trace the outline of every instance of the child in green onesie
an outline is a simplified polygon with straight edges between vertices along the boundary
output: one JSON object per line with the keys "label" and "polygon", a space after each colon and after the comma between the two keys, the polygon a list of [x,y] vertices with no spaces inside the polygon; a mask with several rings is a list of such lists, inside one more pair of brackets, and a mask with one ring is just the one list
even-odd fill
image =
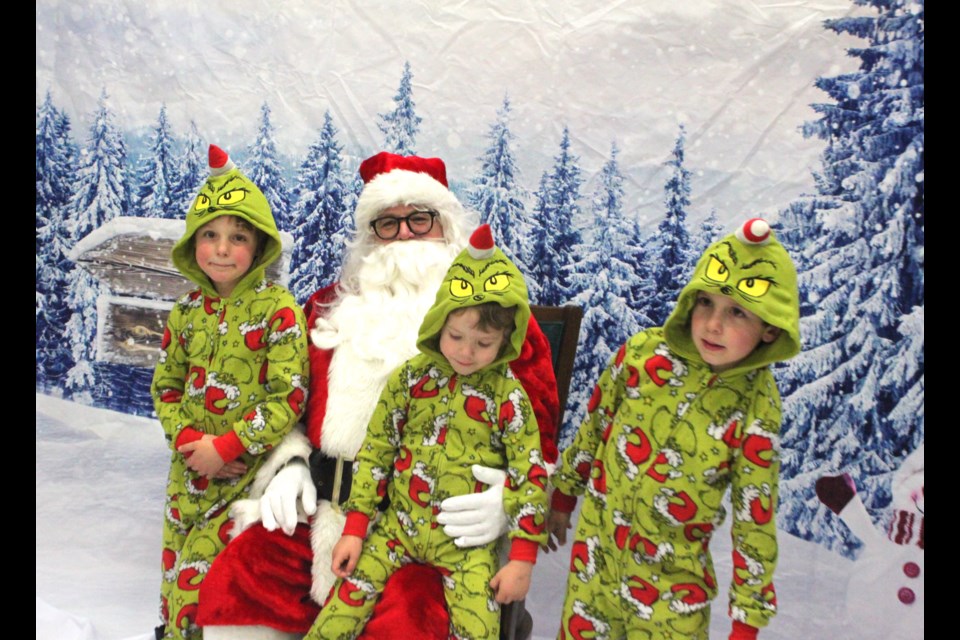
{"label": "child in green onesie", "polygon": [[726,517],[722,499],[729,485],[732,493],[733,578],[730,590],[731,640],[751,640],[777,611],[772,576],[777,558],[775,514],[779,468],[780,399],[769,364],[795,356],[800,350],[798,294],[795,267],[764,221],[755,218],[706,250],[665,325],[633,335],[611,360],[594,389],[587,416],[550,482],[555,486],[547,529],[563,545],[577,495],[586,495],[576,530],[559,637],[708,639],[711,599],[717,595],[717,584],[708,545],[713,531]]}
{"label": "child in green onesie", "polygon": [[173,248],[172,259],[179,271],[199,287],[176,301],[169,317],[151,387],[155,408],[172,451],[163,532],[160,638],[201,638],[201,633],[195,622],[200,585],[212,561],[225,546],[230,525],[228,505],[246,495],[267,451],[292,429],[305,405],[309,377],[304,314],[288,290],[265,279],[265,268],[281,255],[280,237],[269,206],[261,191],[242,174],[222,150],[211,144],[209,154],[211,174],[186,216],[186,232]]}
{"label": "child in green onesie", "polygon": [[[526,286],[518,270],[494,244],[487,224],[475,230],[468,247],[456,258],[419,330],[418,355],[405,362],[388,379],[355,462],[351,494],[343,507],[347,517],[343,533],[333,552],[333,572],[339,577],[307,637],[312,639],[353,638],[360,634],[386,581],[399,566],[411,562],[428,562],[441,570],[451,621],[450,638],[490,639],[499,635],[499,605],[525,597],[539,545],[545,543],[546,475],[536,420],[525,392],[507,364],[520,354],[530,315]],[[485,490],[473,477],[473,465],[501,468],[508,472],[503,504],[510,523],[509,561],[499,570],[497,542],[463,550],[437,525],[436,516],[444,498]],[[368,533],[368,525],[386,496],[390,503]]]}

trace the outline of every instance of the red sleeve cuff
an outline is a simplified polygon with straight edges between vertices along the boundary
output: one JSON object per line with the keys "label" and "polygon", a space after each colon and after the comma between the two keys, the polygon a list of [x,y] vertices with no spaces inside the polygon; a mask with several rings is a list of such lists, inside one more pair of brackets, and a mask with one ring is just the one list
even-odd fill
{"label": "red sleeve cuff", "polygon": [[366,538],[370,518],[361,512],[351,511],[346,514],[346,520],[342,535],[353,535],[362,538]]}
{"label": "red sleeve cuff", "polygon": [[[196,441],[201,439],[204,434],[201,432],[189,426],[183,428],[180,432],[175,442],[174,448],[176,449],[185,444]],[[188,452],[187,456],[190,456]]]}
{"label": "red sleeve cuff", "polygon": [[218,453],[225,463],[233,461],[241,455],[245,450],[244,446],[235,432],[230,432],[215,438],[213,444]]}
{"label": "red sleeve cuff", "polygon": [[756,640],[759,629],[735,620],[732,624],[732,630],[728,640]]}
{"label": "red sleeve cuff", "polygon": [[517,560],[529,562],[535,564],[539,547],[539,543],[523,538],[513,538],[509,555],[509,560]]}
{"label": "red sleeve cuff", "polygon": [[577,496],[569,496],[558,490],[554,490],[551,500],[551,508],[557,511],[565,513],[572,513],[576,506],[577,500]]}

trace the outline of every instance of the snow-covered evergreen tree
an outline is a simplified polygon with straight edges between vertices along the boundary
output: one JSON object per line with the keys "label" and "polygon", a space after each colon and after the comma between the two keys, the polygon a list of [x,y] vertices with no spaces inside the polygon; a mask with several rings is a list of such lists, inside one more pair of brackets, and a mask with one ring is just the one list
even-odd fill
{"label": "snow-covered evergreen tree", "polygon": [[190,130],[184,142],[182,154],[179,156],[177,174],[178,180],[172,191],[173,208],[176,213],[175,217],[185,214],[190,208],[201,186],[208,176],[208,165],[204,146],[195,123],[191,121]]}
{"label": "snow-covered evergreen tree", "polygon": [[723,225],[720,224],[715,209],[711,209],[710,213],[702,220],[699,228],[693,240],[694,253],[698,256],[702,255],[709,245],[723,237]]}
{"label": "snow-covered evergreen tree", "polygon": [[342,147],[336,141],[337,131],[328,110],[318,138],[310,147],[298,175],[297,198],[294,208],[294,228],[292,232],[295,238],[290,277],[290,287],[301,304],[321,286],[332,283],[337,279],[344,251],[346,202],[350,188],[345,182],[342,169]]}
{"label": "snow-covered evergreen tree", "polygon": [[127,214],[130,199],[126,173],[127,168],[126,145],[119,129],[114,123],[113,113],[108,108],[106,91],[102,90],[97,109],[93,116],[88,143],[80,150],[77,173],[76,188],[70,204],[70,232],[74,243],[112,218]]}
{"label": "snow-covered evergreen tree", "polygon": [[490,225],[497,243],[522,271],[527,272],[522,257],[526,252],[521,244],[527,239],[524,202],[526,193],[519,183],[519,173],[510,142],[516,137],[509,131],[510,101],[505,95],[501,108],[497,112],[497,117],[488,134],[489,145],[481,158],[480,174],[475,178],[466,199],[469,206],[480,213],[480,221]]}
{"label": "snow-covered evergreen tree", "polygon": [[166,112],[165,105],[161,105],[157,124],[153,131],[149,150],[141,162],[138,174],[139,187],[136,204],[134,208],[138,215],[145,217],[164,218],[178,218],[182,212],[176,208],[172,192],[179,181],[177,162],[173,154],[173,140]]}
{"label": "snow-covered evergreen tree", "polygon": [[[78,186],[69,205],[71,245],[84,237],[107,221],[127,213],[129,204],[129,192],[126,180],[126,146],[107,104],[107,95],[105,89],[101,94],[91,127],[89,143],[80,152],[77,182]],[[89,403],[98,392],[98,381],[94,366],[97,322],[96,300],[99,292],[95,281],[84,269],[74,268],[69,273],[67,303],[72,313],[67,325],[67,334],[70,340],[73,365],[67,374],[66,387],[75,399]]]}
{"label": "snow-covered evergreen tree", "polygon": [[401,155],[416,155],[416,138],[422,118],[416,115],[412,89],[412,74],[409,62],[406,61],[397,93],[393,99],[395,105],[393,110],[385,114],[379,114],[378,127],[385,137],[384,150]]}
{"label": "snow-covered evergreen tree", "polygon": [[572,154],[568,127],[564,127],[558,155],[554,159],[554,165],[546,179],[541,181],[541,192],[537,196],[537,209],[535,213],[541,230],[535,243],[533,258],[536,262],[536,273],[539,280],[538,303],[548,305],[562,305],[572,299],[578,292],[574,285],[574,266],[577,262],[577,250],[581,242],[580,232],[575,226],[575,221],[580,218],[580,206],[582,179],[578,156]]}
{"label": "snow-covered evergreen tree", "polygon": [[623,212],[623,179],[617,159],[619,149],[613,143],[610,157],[601,170],[600,182],[592,200],[593,226],[594,232],[591,244],[583,249],[584,259],[577,269],[588,283],[573,301],[584,309],[565,422],[560,433],[560,444],[563,449],[568,445],[584,415],[594,387],[604,366],[615,351],[632,335],[639,331],[650,320],[640,320],[631,306],[631,292],[636,285],[635,272],[623,253],[630,250],[631,230]]}
{"label": "snow-covered evergreen tree", "polygon": [[666,164],[670,169],[670,175],[664,187],[665,218],[658,225],[657,233],[648,246],[650,255],[655,258],[653,274],[656,284],[655,295],[647,309],[647,314],[658,327],[664,323],[672,310],[681,290],[686,283],[696,258],[686,223],[687,213],[690,203],[690,172],[684,165],[685,128],[681,125],[670,160]]}
{"label": "snow-covered evergreen tree", "polygon": [[37,304],[35,321],[36,335],[36,384],[38,389],[50,389],[60,387],[72,363],[66,326],[70,313],[66,300],[67,285],[66,274],[72,266],[66,258],[69,240],[69,234],[65,222],[66,209],[70,201],[76,151],[70,136],[69,118],[55,107],[49,91],[37,113],[36,142],[36,296]]}
{"label": "snow-covered evergreen tree", "polygon": [[827,143],[816,178],[817,194],[794,202],[779,221],[794,252],[800,252],[801,330],[806,350],[780,370],[784,410],[782,488],[781,522],[793,533],[828,544],[848,534],[819,504],[813,492],[816,478],[845,470],[853,476],[865,503],[879,519],[890,498],[890,474],[924,438],[924,0],[855,0],[855,4],[873,8],[877,14],[826,21],[827,29],[864,38],[865,44],[849,51],[861,61],[857,72],[818,79],[817,84],[833,101],[813,106],[821,118],[804,126],[805,135],[821,137]]}
{"label": "snow-covered evergreen tree", "polygon": [[65,329],[70,338],[71,357],[73,365],[67,373],[65,388],[75,400],[92,405],[95,396],[100,395],[99,382],[94,363],[96,359],[97,313],[97,301],[99,290],[95,279],[86,270],[75,266],[68,274],[68,289],[67,302],[72,312]]}
{"label": "snow-covered evergreen tree", "polygon": [[275,220],[280,230],[290,231],[291,227],[291,204],[289,194],[279,161],[274,136],[274,128],[270,120],[271,109],[265,101],[261,107],[260,120],[256,141],[248,150],[249,156],[245,163],[244,171],[251,181],[259,187],[270,205]]}
{"label": "snow-covered evergreen tree", "polygon": [[633,285],[627,293],[630,307],[634,312],[642,329],[657,326],[647,313],[655,296],[655,284],[653,274],[657,266],[655,261],[650,260],[648,256],[648,249],[649,239],[642,234],[640,222],[631,219],[627,221],[628,237],[622,251],[623,259],[631,269],[633,281]]}
{"label": "snow-covered evergreen tree", "polygon": [[533,195],[533,205],[528,219],[530,242],[522,246],[521,263],[527,266],[525,274],[527,280],[528,290],[531,304],[547,304],[542,301],[543,267],[546,263],[551,249],[543,222],[548,213],[548,173],[544,172],[541,176],[538,188]]}

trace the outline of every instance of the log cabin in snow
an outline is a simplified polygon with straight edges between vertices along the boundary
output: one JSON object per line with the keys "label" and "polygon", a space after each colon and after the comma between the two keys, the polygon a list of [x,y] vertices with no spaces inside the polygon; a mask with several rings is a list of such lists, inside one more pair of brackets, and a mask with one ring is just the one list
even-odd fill
{"label": "log cabin in snow", "polygon": [[[68,257],[95,277],[101,289],[98,299],[97,360],[152,369],[155,365],[168,314],[175,300],[196,286],[177,272],[171,260],[171,250],[186,228],[183,220],[131,217],[119,217],[109,221],[80,240],[71,251]],[[286,286],[293,240],[289,233],[281,232],[282,256],[266,270],[268,278]]]}

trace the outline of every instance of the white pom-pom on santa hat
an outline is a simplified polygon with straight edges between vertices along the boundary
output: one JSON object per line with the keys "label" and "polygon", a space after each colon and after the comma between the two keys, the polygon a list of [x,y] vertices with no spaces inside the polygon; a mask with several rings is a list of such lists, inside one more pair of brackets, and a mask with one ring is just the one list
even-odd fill
{"label": "white pom-pom on santa hat", "polygon": [[488,259],[493,255],[495,248],[492,232],[489,224],[483,224],[476,229],[470,237],[467,249],[469,254],[475,259],[480,260]]}
{"label": "white pom-pom on santa hat", "polygon": [[769,224],[764,220],[760,218],[753,218],[745,222],[736,232],[736,237],[745,244],[756,245],[763,245],[770,241],[771,233],[771,229]]}
{"label": "white pom-pom on santa hat", "polygon": [[236,167],[235,163],[230,159],[226,151],[211,143],[208,152],[208,160],[211,176],[219,176],[228,172]]}

